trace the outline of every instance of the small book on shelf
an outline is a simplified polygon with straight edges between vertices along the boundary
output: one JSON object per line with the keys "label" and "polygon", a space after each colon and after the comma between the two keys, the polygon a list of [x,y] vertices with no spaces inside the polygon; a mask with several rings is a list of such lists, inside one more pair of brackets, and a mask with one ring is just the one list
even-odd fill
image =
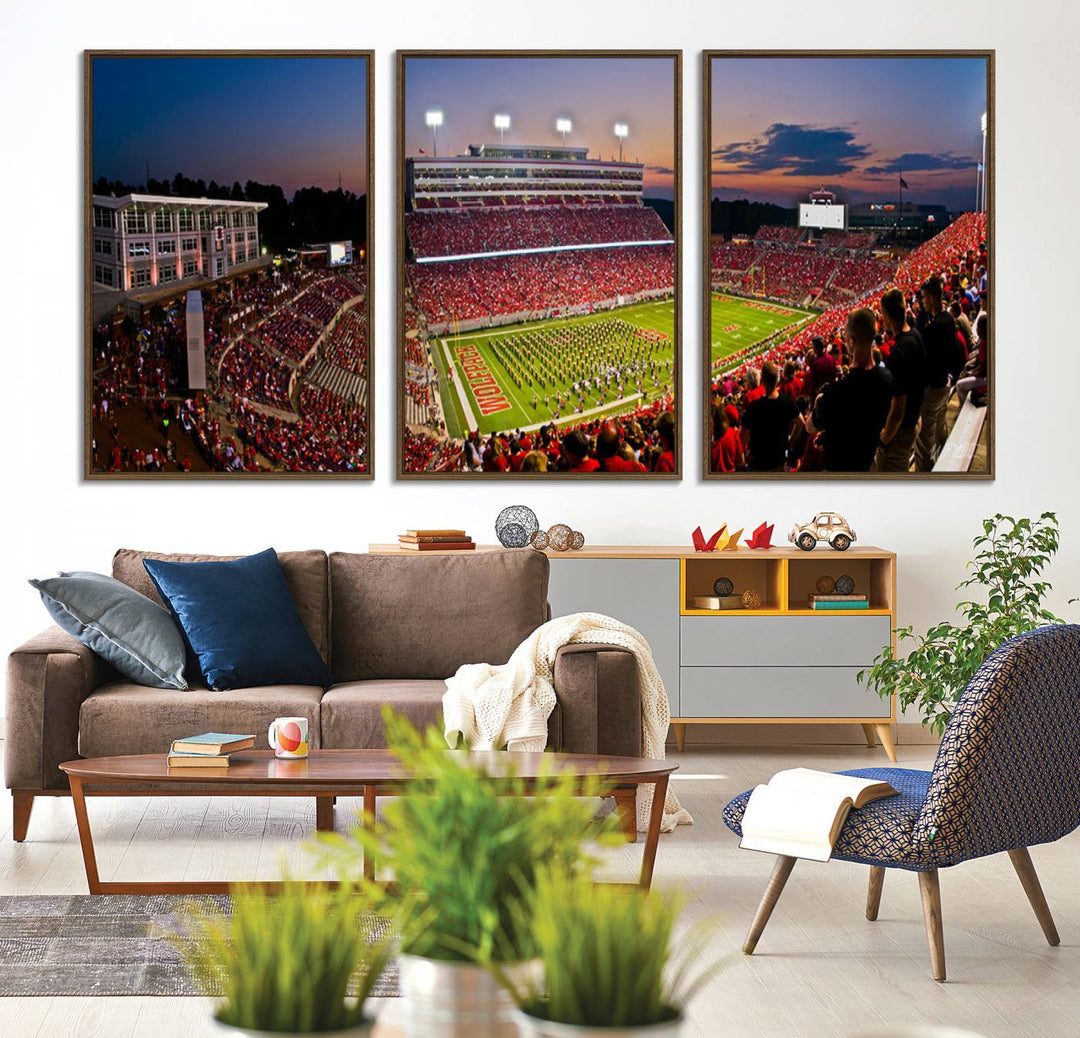
{"label": "small book on shelf", "polygon": [[470,539],[457,539],[449,541],[412,541],[399,537],[399,548],[416,551],[456,551],[473,550],[477,545]]}
{"label": "small book on shelf", "polygon": [[442,537],[459,540],[466,539],[466,531],[459,529],[411,529],[406,531],[405,537],[412,538]]}
{"label": "small book on shelf", "polygon": [[820,861],[829,861],[835,843],[850,810],[860,808],[873,801],[896,795],[898,791],[887,782],[800,768],[779,771],[767,784],[758,785],[749,798],[742,820],[742,848]]}
{"label": "small book on shelf", "polygon": [[699,609],[722,610],[729,609],[743,609],[742,597],[738,595],[720,596],[707,596],[694,596],[692,600],[692,608]]}
{"label": "small book on shelf", "polygon": [[869,610],[869,602],[865,597],[843,598],[825,598],[821,596],[811,596],[808,600],[808,607],[816,611],[843,610]]}
{"label": "small book on shelf", "polygon": [[209,732],[173,741],[170,752],[176,754],[191,754],[201,756],[216,756],[250,748],[255,745],[255,735]]}
{"label": "small book on shelf", "polygon": [[168,754],[167,761],[168,767],[212,768],[225,768],[229,766],[230,760],[229,754],[207,755],[199,753],[187,753],[172,751]]}
{"label": "small book on shelf", "polygon": [[448,535],[438,534],[429,535],[425,534],[413,535],[409,534],[399,535],[399,541],[403,544],[429,543],[440,544],[450,544],[467,542],[471,543],[472,538],[464,534],[453,533]]}

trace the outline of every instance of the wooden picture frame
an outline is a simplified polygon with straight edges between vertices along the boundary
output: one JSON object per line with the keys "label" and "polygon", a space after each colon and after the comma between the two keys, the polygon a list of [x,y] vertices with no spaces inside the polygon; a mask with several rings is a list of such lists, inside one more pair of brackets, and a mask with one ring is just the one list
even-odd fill
{"label": "wooden picture frame", "polygon": [[[714,471],[712,464],[714,381],[717,372],[714,366],[713,294],[716,283],[712,261],[713,209],[716,168],[713,160],[718,148],[737,144],[714,140],[713,121],[714,104],[723,102],[714,96],[714,61],[850,59],[968,60],[985,62],[985,117],[983,129],[983,158],[978,170],[981,209],[985,214],[985,245],[990,289],[996,274],[994,243],[995,225],[994,187],[995,179],[995,50],[784,50],[766,49],[762,50],[705,50],[702,55],[703,106],[702,209],[702,377],[703,397],[702,430],[702,476],[706,481],[747,480],[802,481],[811,480],[870,480],[874,481],[909,480],[994,480],[996,428],[994,333],[990,332],[988,354],[989,383],[985,391],[986,411],[981,423],[986,435],[948,456],[963,457],[969,447],[977,460],[978,450],[984,450],[985,462],[971,461],[980,467],[961,471]],[[837,130],[836,121],[823,112],[816,125]],[[750,292],[735,292],[761,301],[766,292],[755,293],[752,280]],[[897,226],[903,232],[906,211],[901,201]],[[746,158],[746,148],[726,153]],[[742,100],[728,97],[727,104],[739,106]],[[738,275],[738,267],[716,269]],[[762,115],[763,127],[772,121],[769,116]],[[760,139],[740,142],[753,147]],[[755,272],[753,261],[749,267],[751,279]],[[750,245],[755,246],[758,240],[751,235]],[[814,96],[807,83],[806,96]],[[789,336],[796,342],[799,330]],[[765,286],[765,271],[759,270],[763,282]],[[901,170],[897,172],[902,182],[905,173]],[[811,318],[803,328],[815,323]],[[756,356],[771,352],[767,348]]]}
{"label": "wooden picture frame", "polygon": [[[680,246],[682,240],[681,211],[682,52],[678,50],[472,50],[404,50],[397,53],[397,120],[398,142],[397,169],[398,174],[397,197],[397,274],[398,302],[396,351],[397,355],[397,477],[404,480],[427,479],[495,479],[540,480],[553,478],[584,481],[612,479],[637,479],[645,481],[681,479],[683,470],[683,448],[681,412],[681,362],[680,358],[681,330],[681,293],[682,287]],[[464,322],[445,312],[439,320],[430,320],[416,304],[417,294],[405,266],[411,262],[414,270],[420,265],[412,261],[416,255],[409,236],[406,215],[407,202],[411,207],[413,189],[407,173],[427,150],[417,148],[413,155],[408,154],[406,118],[409,63],[430,59],[445,61],[505,61],[547,59],[562,59],[582,61],[607,61],[655,59],[671,62],[671,126],[664,128],[671,133],[671,165],[655,175],[670,176],[671,189],[670,210],[670,226],[666,226],[672,246],[672,276],[670,328],[673,341],[671,364],[670,396],[675,417],[674,428],[674,471],[618,472],[593,471],[589,472],[542,471],[471,471],[422,469],[421,464],[441,466],[459,464],[456,459],[465,452],[463,448],[455,454],[454,444],[465,442],[463,437],[454,438],[449,435],[452,423],[456,423],[456,432],[468,431],[469,425],[466,413],[478,399],[463,387],[459,397],[455,386],[455,396],[448,407],[458,409],[453,419],[447,419],[442,428],[447,433],[441,445],[431,445],[439,434],[439,415],[443,415],[441,393],[448,389],[452,371],[462,372],[460,381],[464,381],[464,368],[458,368],[460,362],[455,355],[447,352],[434,357],[427,348],[428,339],[421,339],[420,322],[426,327],[442,327],[442,334],[454,327],[458,330],[450,338],[460,341]],[[506,144],[508,148],[520,147],[522,154],[535,159],[542,152],[549,156],[568,155],[566,140],[568,131],[555,130],[553,136],[550,130],[544,140],[537,141],[535,145],[528,141],[518,142],[516,137]],[[551,420],[551,415],[558,410],[559,396],[555,393],[555,408],[540,412],[539,401],[543,398],[535,387],[530,410],[536,413],[540,424]],[[407,364],[414,375],[412,385],[417,386],[422,401],[410,408],[406,384]],[[496,315],[486,327],[506,327],[508,337],[513,334],[516,326],[520,335],[519,318],[503,323],[505,315]],[[572,146],[587,145],[583,150],[594,164],[603,165],[603,154],[590,158],[597,141],[574,138]],[[529,411],[530,399],[526,396],[518,400],[511,394],[514,404],[508,404],[507,411],[513,409],[519,417],[523,413],[531,416]],[[494,392],[500,395],[505,394],[505,388],[488,369],[482,374],[486,381],[484,388],[490,392],[494,382]],[[451,183],[450,200],[453,205],[461,204],[457,196],[468,190],[462,179]],[[562,111],[556,111],[554,102],[551,112],[542,112],[545,120],[550,116],[552,127],[566,125]],[[483,157],[486,138],[494,138],[490,129],[482,137],[469,157]],[[410,342],[406,333],[414,333],[411,342],[420,346],[415,360],[406,361],[406,349]],[[516,250],[553,254],[567,249],[554,248],[555,240],[541,248],[532,250]],[[513,204],[528,205],[527,187],[517,184],[519,201]],[[483,253],[467,255],[464,262],[486,261],[487,247]],[[519,422],[511,422],[504,431],[510,432],[536,423]],[[509,186],[499,185],[507,191],[507,197],[491,200],[503,204],[516,186],[510,182]],[[644,186],[640,189],[637,205],[644,207],[646,199]],[[419,461],[430,450],[436,453],[437,461]],[[611,107],[613,120],[619,118],[620,106],[613,101]],[[606,416],[606,408],[585,408],[597,416]],[[519,112],[515,118],[529,114],[529,120],[522,118],[522,123],[540,116],[534,112]],[[492,90],[491,105],[501,105],[497,90]],[[413,457],[412,445],[418,440],[423,450]],[[431,127],[433,144],[437,146],[438,125]],[[410,409],[414,418],[419,417],[424,421],[409,423],[406,413]],[[643,162],[639,183],[644,185],[647,161]],[[426,430],[423,435],[409,431],[409,424]],[[406,433],[410,436],[410,457],[406,457]],[[608,399],[596,388],[596,402]],[[574,412],[569,411],[562,415],[561,425],[569,425],[566,416]],[[530,441],[534,434],[539,441],[540,433],[533,434],[526,429],[525,435]],[[563,134],[563,146],[556,143],[559,132]],[[603,147],[617,147],[611,141],[604,141]],[[474,419],[473,428],[481,424],[483,419]],[[497,430],[485,429],[480,435],[487,435]],[[417,327],[407,327],[407,323],[416,320]],[[532,318],[541,311],[535,309],[529,312]],[[464,334],[482,329],[469,327]],[[421,262],[437,262],[425,256]],[[539,343],[539,349],[544,350],[547,344]],[[431,203],[431,198],[423,199],[423,204]],[[514,263],[520,261],[510,251]],[[494,150],[494,145],[487,145],[489,152]],[[507,155],[506,149],[502,149],[498,154]],[[450,277],[458,277],[450,267],[451,272]],[[430,112],[423,111],[425,121]],[[455,141],[457,147],[466,142]],[[450,347],[445,344],[442,349],[449,351]],[[620,301],[625,297],[621,294],[616,297]],[[481,370],[474,365],[470,371]],[[499,133],[498,123],[493,133]],[[630,133],[634,132],[631,118]],[[596,245],[582,248],[601,248]],[[513,378],[503,369],[508,379]],[[547,455],[552,458],[557,451]],[[480,125],[475,119],[472,125]],[[627,398],[619,396],[620,402]],[[471,137],[467,144],[474,143]],[[572,316],[579,319],[580,313]],[[643,396],[648,399],[648,390]],[[504,114],[500,119],[508,119]],[[588,186],[583,190],[588,194]]]}
{"label": "wooden picture frame", "polygon": [[[370,482],[374,477],[374,179],[374,50],[88,50],[84,52],[84,429],[83,478],[87,480],[260,480],[349,479]],[[166,148],[146,156],[146,179],[94,170],[94,72],[105,83],[104,62],[127,62],[130,76],[138,63],[159,62],[154,74],[187,75],[190,90],[163,91],[173,120],[179,110],[187,128],[204,119],[219,119],[216,141],[238,140],[237,156],[244,155],[245,126],[274,128],[280,108],[262,115],[260,90],[287,110],[294,132],[309,133],[302,105],[326,116],[320,165],[291,166],[292,184],[278,185],[274,165],[255,160],[243,175],[238,168],[228,201],[209,170],[150,168],[156,154],[171,164],[172,152]],[[184,365],[182,356],[191,323],[183,313],[183,331],[173,327],[172,359],[177,359],[166,388],[168,426],[147,406],[145,417],[131,415],[118,436],[99,419],[101,400],[122,387],[105,388],[95,383],[95,331],[124,334],[124,321],[130,317],[138,334],[151,311],[187,299],[190,288],[212,293],[207,324],[213,323],[207,345],[204,408],[197,397],[198,359]],[[315,233],[344,225],[344,234],[313,243],[276,223],[278,241],[289,235],[289,246],[276,253],[258,224],[237,233],[226,209],[234,202],[261,213],[268,209],[276,215],[295,205],[303,188],[306,208],[293,214]],[[275,400],[243,398],[248,417],[237,418],[232,409],[236,391],[221,378],[221,365],[241,340],[250,354],[251,387],[262,374],[262,386],[275,386]],[[127,262],[125,205],[142,212],[151,252],[139,277],[151,283],[134,291],[135,263]],[[191,207],[153,202],[152,185],[179,186],[203,187],[210,180],[206,195],[190,195]],[[267,342],[248,339],[267,317],[280,315],[282,323],[296,321],[297,334]],[[159,289],[157,234],[175,234],[171,283]],[[229,114],[227,97],[207,86],[206,73],[223,75],[218,87],[231,75],[244,106]],[[95,181],[101,178],[129,189],[110,202],[95,204]],[[228,321],[229,343],[217,358],[210,351],[211,342]],[[163,458],[149,470],[134,463],[139,452],[146,459],[152,442]],[[261,206],[245,198],[252,182],[260,194],[282,193]],[[142,389],[125,382],[131,406],[140,410]],[[276,165],[301,154],[294,136]],[[232,469],[228,438],[241,458],[241,470]],[[360,103],[358,131],[350,131],[353,103]],[[113,263],[107,276],[99,249],[107,247]],[[113,306],[101,297],[110,290],[97,279],[111,278]],[[195,158],[209,167],[216,156],[205,151]],[[120,364],[115,355],[98,370],[106,373]],[[342,98],[328,114],[327,96]],[[331,265],[342,264],[342,276],[328,274]],[[332,93],[321,89],[324,80],[340,88]],[[247,440],[237,431],[240,421],[247,422]],[[255,61],[248,80],[241,63]],[[331,123],[341,127],[342,139],[334,138]],[[156,211],[168,212],[158,229]],[[184,230],[194,247],[185,253]],[[149,386],[147,400],[157,396],[157,386]],[[184,383],[175,383],[176,370],[183,370]],[[113,465],[123,444],[120,471]],[[338,416],[326,422],[328,404]],[[153,181],[151,172],[161,172],[165,181]],[[236,206],[240,221],[251,219]],[[255,435],[261,428],[260,447],[255,448]],[[233,68],[209,63],[234,62]],[[147,131],[148,150],[154,133]],[[321,284],[329,294],[314,291]]]}

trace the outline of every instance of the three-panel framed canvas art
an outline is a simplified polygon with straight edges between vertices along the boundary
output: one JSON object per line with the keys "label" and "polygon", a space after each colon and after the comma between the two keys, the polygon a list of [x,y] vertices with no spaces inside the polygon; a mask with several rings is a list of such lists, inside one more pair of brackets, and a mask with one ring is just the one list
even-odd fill
{"label": "three-panel framed canvas art", "polygon": [[[374,415],[374,53],[337,51],[87,51],[85,58],[85,477],[93,479],[373,478],[374,436],[392,435],[399,480],[672,480],[699,471],[705,480],[993,478],[994,354],[990,323],[994,153],[993,52],[706,51],[702,56],[701,219],[700,335],[684,336],[682,257],[682,53],[678,51],[399,51],[396,55],[396,190],[380,192],[396,212],[396,413],[376,426]],[[683,438],[684,367],[700,374],[701,444]]]}

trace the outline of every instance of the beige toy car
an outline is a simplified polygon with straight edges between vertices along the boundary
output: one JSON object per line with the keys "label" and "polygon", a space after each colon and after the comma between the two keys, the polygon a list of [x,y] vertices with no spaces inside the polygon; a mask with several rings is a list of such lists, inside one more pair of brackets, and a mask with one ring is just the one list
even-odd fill
{"label": "beige toy car", "polygon": [[846,551],[856,539],[855,533],[844,518],[838,514],[829,512],[818,513],[809,523],[796,525],[789,534],[788,539],[802,550],[812,551],[819,541],[824,541],[837,551]]}

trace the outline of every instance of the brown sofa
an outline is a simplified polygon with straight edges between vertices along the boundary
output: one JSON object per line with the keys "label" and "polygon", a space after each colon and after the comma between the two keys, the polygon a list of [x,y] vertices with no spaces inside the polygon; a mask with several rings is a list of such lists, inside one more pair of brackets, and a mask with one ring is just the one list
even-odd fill
{"label": "brown sofa", "polygon": [[[122,678],[88,648],[55,626],[10,653],[7,671],[6,784],[14,796],[14,840],[24,840],[34,796],[67,794],[67,781],[58,764],[79,757],[165,752],[174,738],[207,730],[253,732],[264,749],[268,725],[276,716],[307,716],[312,748],[376,748],[385,744],[381,709],[387,702],[422,727],[437,722],[446,679],[464,662],[504,663],[520,642],[547,618],[548,559],[533,550],[411,557],[308,551],[279,553],[282,568],[302,620],[335,679],[330,689],[289,685],[216,692],[198,686],[182,692],[140,686]],[[610,645],[571,645],[559,650],[554,669],[557,704],[549,722],[549,747],[569,752],[638,755],[641,745],[639,689],[633,655]],[[113,577],[160,602],[142,563],[146,557],[192,562],[222,557],[119,550],[113,558]]]}

